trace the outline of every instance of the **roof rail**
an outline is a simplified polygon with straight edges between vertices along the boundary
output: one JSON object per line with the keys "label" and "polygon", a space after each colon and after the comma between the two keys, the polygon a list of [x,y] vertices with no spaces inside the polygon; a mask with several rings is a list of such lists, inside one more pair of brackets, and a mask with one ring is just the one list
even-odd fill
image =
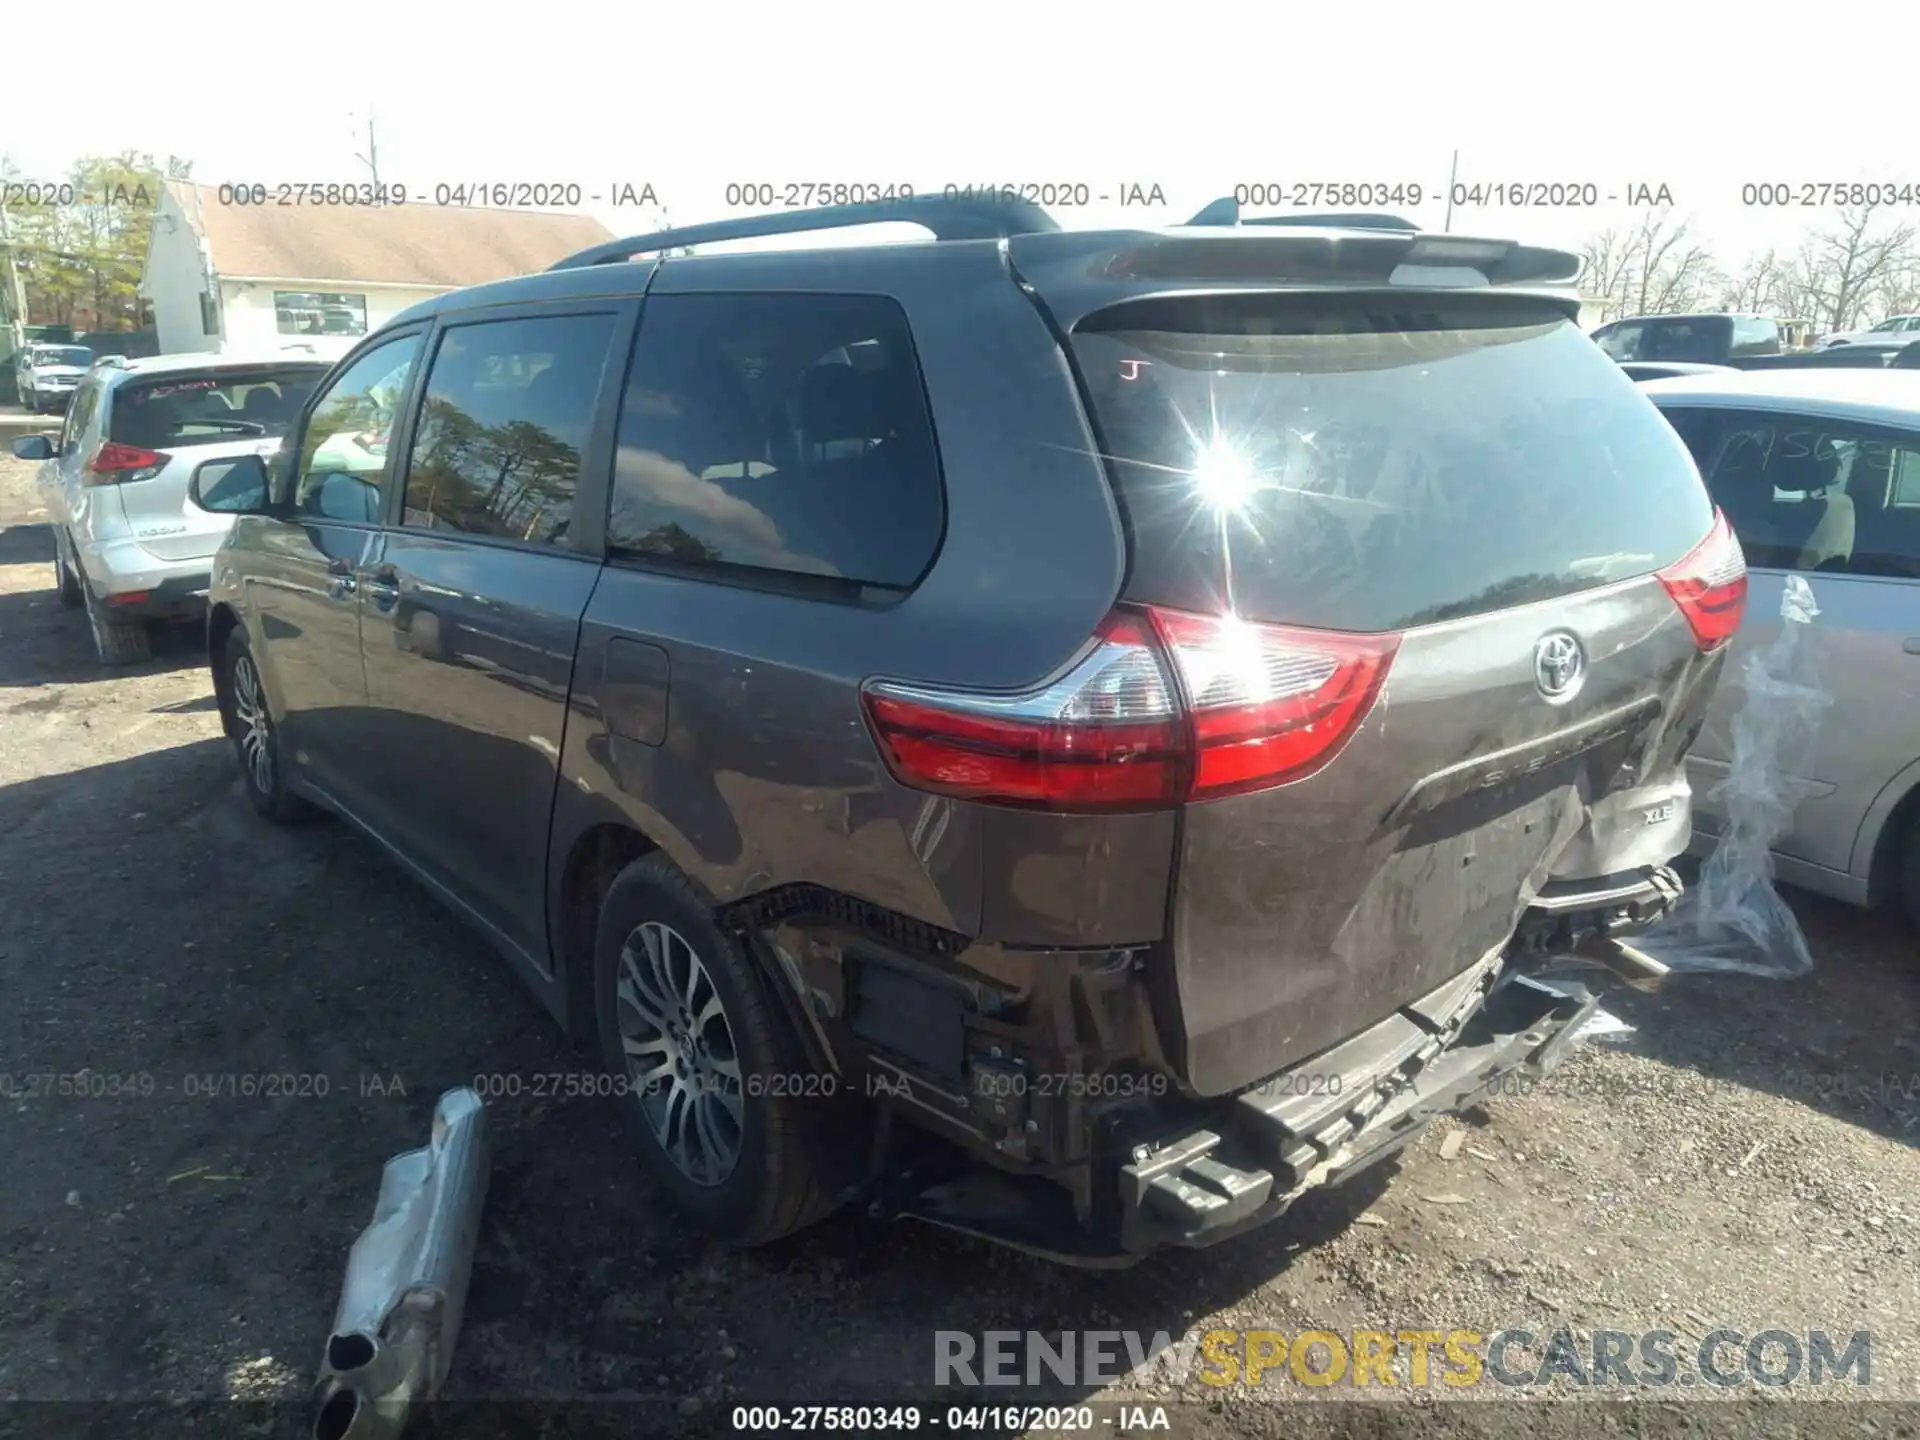
{"label": "roof rail", "polygon": [[957,197],[929,195],[748,216],[701,225],[675,228],[616,240],[570,255],[547,268],[557,270],[624,262],[638,256],[690,245],[844,228],[875,223],[904,222],[925,226],[937,240],[999,239],[1014,235],[1058,231],[1059,225],[1039,206],[1019,198]]}
{"label": "roof rail", "polygon": [[1382,213],[1364,212],[1292,214],[1243,218],[1237,200],[1230,195],[1212,202],[1186,222],[1184,226],[1293,226],[1372,229],[1418,232],[1418,226],[1400,217]]}

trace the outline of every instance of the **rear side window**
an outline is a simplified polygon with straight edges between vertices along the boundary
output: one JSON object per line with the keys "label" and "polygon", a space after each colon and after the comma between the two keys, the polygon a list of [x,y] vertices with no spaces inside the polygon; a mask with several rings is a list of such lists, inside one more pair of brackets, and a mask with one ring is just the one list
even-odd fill
{"label": "rear side window", "polygon": [[1550,307],[1440,297],[1322,300],[1298,297],[1151,300],[1099,313],[1072,340],[1133,539],[1133,598],[1207,613],[1225,606],[1247,618],[1358,632],[1405,628],[1559,596],[1650,572],[1680,558],[1709,532],[1713,509],[1683,443],[1628,377],[1574,326]]}
{"label": "rear side window", "polygon": [[565,543],[580,466],[615,324],[611,313],[511,319],[452,327],[443,334],[430,370],[404,491],[404,525],[538,543]]}
{"label": "rear side window", "polygon": [[112,392],[108,439],[117,442],[149,449],[170,451],[188,447],[285,436],[325,371],[323,366],[200,373],[184,372],[125,382]]}
{"label": "rear side window", "polygon": [[1716,363],[1728,358],[1733,342],[1733,321],[1727,316],[1703,316],[1650,321],[1645,323],[1635,359],[1641,360]]}
{"label": "rear side window", "polygon": [[65,419],[59,447],[62,454],[68,453],[87,431],[94,418],[102,391],[102,381],[89,380],[82,383],[70,405]]}
{"label": "rear side window", "polygon": [[869,296],[775,295],[655,296],[647,300],[623,403],[607,540],[610,551],[701,568],[717,577],[804,576],[896,591],[911,588],[929,566],[944,527],[944,499],[931,421],[904,314],[892,300]]}
{"label": "rear side window", "polygon": [[1701,465],[1714,498],[1728,516],[1753,566],[1809,572],[1920,578],[1920,435],[1807,417],[1728,412],[1720,416],[1721,432],[1711,462]]}
{"label": "rear side window", "polygon": [[1744,356],[1780,353],[1780,332],[1777,323],[1770,319],[1754,317],[1741,317],[1733,320],[1731,339],[1728,352],[1730,356]]}

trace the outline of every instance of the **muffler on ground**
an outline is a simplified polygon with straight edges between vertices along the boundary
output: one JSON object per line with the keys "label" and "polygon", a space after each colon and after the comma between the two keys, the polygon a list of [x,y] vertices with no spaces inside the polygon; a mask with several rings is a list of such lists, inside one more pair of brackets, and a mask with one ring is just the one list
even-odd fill
{"label": "muffler on ground", "polygon": [[475,1090],[463,1087],[446,1092],[436,1104],[428,1146],[393,1157],[384,1168],[373,1220],[353,1244],[341,1297],[316,1388],[315,1440],[369,1440],[400,1435],[413,1402],[435,1397],[446,1379],[462,1317],[489,1177],[490,1149],[485,1106]]}

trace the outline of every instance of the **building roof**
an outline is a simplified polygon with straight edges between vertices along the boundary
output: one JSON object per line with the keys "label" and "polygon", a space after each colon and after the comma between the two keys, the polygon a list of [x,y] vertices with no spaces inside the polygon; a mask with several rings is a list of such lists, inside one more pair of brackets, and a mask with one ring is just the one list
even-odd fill
{"label": "building roof", "polygon": [[219,203],[216,187],[169,180],[167,188],[205,242],[215,271],[225,279],[275,278],[443,287],[460,287],[539,271],[569,254],[614,238],[601,222],[572,213],[481,209],[418,203],[381,207],[330,205],[249,206]]}

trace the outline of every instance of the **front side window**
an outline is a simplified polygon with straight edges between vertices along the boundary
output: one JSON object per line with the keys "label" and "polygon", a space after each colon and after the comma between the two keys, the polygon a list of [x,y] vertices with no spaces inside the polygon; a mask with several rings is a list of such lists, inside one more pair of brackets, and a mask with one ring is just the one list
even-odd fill
{"label": "front side window", "polygon": [[648,301],[624,395],[608,535],[609,550],[736,574],[805,576],[892,591],[911,589],[933,560],[944,526],[944,495],[929,412],[905,317],[895,301],[871,296],[736,295],[655,297]]}
{"label": "front side window", "polygon": [[294,468],[294,509],[302,516],[367,524],[379,523],[383,513],[382,482],[386,471],[388,441],[422,341],[416,333],[384,343],[363,354],[333,382],[310,415]]}
{"label": "front side window", "polygon": [[512,319],[453,327],[444,333],[429,373],[405,487],[404,525],[530,542],[564,544],[581,463],[616,319],[611,314]]}
{"label": "front side window", "polygon": [[277,332],[284,335],[360,336],[367,332],[366,300],[364,295],[346,293],[275,291],[274,298]]}
{"label": "front side window", "polygon": [[1920,577],[1920,435],[1810,417],[1726,413],[1713,462],[1702,467],[1713,496],[1734,527],[1751,564],[1762,568],[1881,576]]}

